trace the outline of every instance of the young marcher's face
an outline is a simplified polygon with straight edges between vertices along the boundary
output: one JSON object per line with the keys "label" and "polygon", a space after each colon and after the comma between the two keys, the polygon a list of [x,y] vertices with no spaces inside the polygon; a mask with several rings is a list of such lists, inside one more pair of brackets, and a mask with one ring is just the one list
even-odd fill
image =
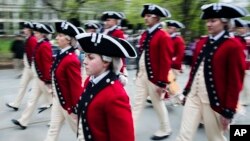
{"label": "young marcher's face", "polygon": [[57,33],[56,40],[56,41],[58,45],[61,49],[66,47],[70,45],[70,40],[64,35],[66,34],[59,33],[58,35]]}
{"label": "young marcher's face", "polygon": [[155,24],[159,22],[159,18],[152,14],[145,14],[144,19],[145,24],[146,26],[151,27],[155,25]]}
{"label": "young marcher's face", "polygon": [[25,36],[30,36],[32,33],[31,29],[27,28],[23,28],[23,32]]}
{"label": "young marcher's face", "polygon": [[89,33],[96,33],[96,29],[86,29],[86,32]]}
{"label": "young marcher's face", "polygon": [[106,28],[110,28],[116,25],[117,24],[117,20],[115,19],[109,18],[107,19],[106,19],[104,27]]}
{"label": "young marcher's face", "polygon": [[101,57],[100,55],[92,53],[86,53],[85,57],[84,62],[86,73],[87,75],[98,76],[107,70],[110,64],[111,63],[104,62]]}
{"label": "young marcher's face", "polygon": [[35,31],[34,32],[34,36],[35,36],[37,40],[39,40],[45,37],[45,35],[39,32]]}
{"label": "young marcher's face", "polygon": [[243,27],[239,27],[241,28],[236,28],[236,32],[240,35],[243,35],[247,33],[247,29]]}
{"label": "young marcher's face", "polygon": [[167,32],[170,34],[172,34],[176,32],[176,27],[172,26],[168,26],[167,28]]}
{"label": "young marcher's face", "polygon": [[221,19],[217,18],[213,18],[211,19],[207,19],[206,22],[207,29],[209,34],[213,35],[214,36],[215,36],[220,33],[220,32],[224,30],[225,25],[226,24],[222,22]]}

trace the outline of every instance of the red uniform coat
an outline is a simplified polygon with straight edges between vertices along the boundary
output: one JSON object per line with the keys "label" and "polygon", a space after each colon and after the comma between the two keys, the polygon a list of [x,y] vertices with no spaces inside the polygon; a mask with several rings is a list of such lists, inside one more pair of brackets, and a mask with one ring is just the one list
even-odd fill
{"label": "red uniform coat", "polygon": [[245,57],[246,69],[249,70],[250,68],[250,64],[247,58],[248,56],[247,57],[248,53],[248,48],[246,40],[245,41],[244,37],[240,36],[235,36],[235,39],[239,41],[242,45],[244,52],[245,50],[245,55],[244,53]]}
{"label": "red uniform coat", "polygon": [[173,48],[174,52],[173,57],[175,57],[175,61],[174,59],[172,63],[172,68],[176,69],[181,70],[181,67],[184,56],[185,47],[185,43],[182,37],[180,36],[174,36],[176,37],[172,37],[173,44]]}
{"label": "red uniform coat", "polygon": [[243,47],[243,49],[246,49],[247,44],[246,43],[245,39],[243,37],[239,36],[234,36],[236,40],[237,40],[243,45],[240,47]]}
{"label": "red uniform coat", "polygon": [[[125,33],[121,30],[117,28],[116,28],[113,30],[108,32],[107,35],[118,38],[125,39],[124,34]],[[123,73],[126,66],[126,62],[124,57],[123,59],[122,57],[123,65],[120,72],[122,72]]]}
{"label": "red uniform coat", "polygon": [[[85,116],[81,115],[82,122],[87,121],[88,127],[91,133],[91,138],[92,139],[88,138],[90,135],[84,134],[86,141],[134,141],[135,139],[133,123],[131,108],[129,98],[121,83],[117,79],[113,79],[108,77],[110,73],[105,77],[95,86],[91,89],[101,89],[97,93],[93,92],[89,93],[90,97],[94,98],[86,103],[81,104],[88,105]],[[89,82],[90,83],[88,78],[85,82],[85,89]],[[82,98],[86,100],[86,97],[83,96],[89,94],[83,93]],[[98,84],[105,85],[104,88],[100,88]],[[84,111],[77,111],[81,113]],[[84,126],[83,129],[87,129]],[[115,74],[112,75],[116,77]]]}
{"label": "red uniform coat", "polygon": [[36,47],[34,53],[34,62],[37,73],[40,79],[41,80],[45,82],[46,84],[50,84],[51,82],[51,76],[50,72],[52,65],[53,60],[52,57],[52,49],[51,45],[48,40],[44,40],[40,42],[39,42]]}
{"label": "red uniform coat", "polygon": [[56,88],[56,89],[60,103],[65,110],[67,110],[69,114],[72,113],[78,102],[81,95],[83,91],[81,75],[81,65],[79,60],[77,56],[74,52],[74,48],[71,48],[70,51],[67,51],[63,53],[56,57],[56,59],[53,65],[52,71],[54,74],[54,80]]}
{"label": "red uniform coat", "polygon": [[25,51],[27,58],[28,63],[31,67],[32,58],[34,50],[37,44],[37,41],[35,37],[33,36],[35,35],[31,35],[30,38],[29,36],[25,43]]}
{"label": "red uniform coat", "polygon": [[[152,35],[150,34],[149,44],[145,45],[149,47],[149,54],[145,52],[145,60],[149,60],[148,65],[145,61],[146,65],[145,64],[149,80],[158,86],[166,88],[167,83],[169,83],[168,78],[168,73],[171,67],[172,62],[173,48],[173,44],[171,38],[168,33],[161,29],[158,28],[153,31]],[[148,33],[144,32],[141,37],[140,42],[140,48],[141,52],[144,48],[146,52],[144,43],[146,42],[146,38],[147,34]]]}
{"label": "red uniform coat", "polygon": [[117,38],[121,38],[124,39],[124,32],[121,30],[117,28],[116,28],[113,30],[108,32],[107,35],[112,36]]}
{"label": "red uniform coat", "polygon": [[[207,72],[204,68],[205,80],[214,81],[210,85],[206,85],[208,92],[211,108],[223,116],[227,118],[232,118],[235,112],[238,101],[239,94],[242,88],[245,67],[244,58],[244,54],[241,45],[237,39],[233,38],[228,38],[223,42],[217,46],[217,50],[211,54],[212,57],[209,64],[203,66],[210,68],[212,72]],[[197,43],[195,53],[194,51],[193,63],[188,83],[184,91],[184,95],[187,95],[191,87],[194,74],[194,71],[197,60],[201,50],[207,42],[208,37],[203,38]],[[212,47],[215,48],[216,46]]]}

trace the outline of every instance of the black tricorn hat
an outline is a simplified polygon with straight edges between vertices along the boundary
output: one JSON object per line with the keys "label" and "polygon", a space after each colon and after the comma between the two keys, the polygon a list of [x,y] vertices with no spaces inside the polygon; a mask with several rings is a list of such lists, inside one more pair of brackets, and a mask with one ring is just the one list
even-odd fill
{"label": "black tricorn hat", "polygon": [[185,27],[181,22],[174,20],[166,20],[165,22],[167,26],[172,26],[178,28],[185,28]]}
{"label": "black tricorn hat", "polygon": [[171,17],[171,13],[166,9],[154,4],[145,4],[141,13],[141,17],[144,17],[146,13],[147,14],[152,14],[162,17]]}
{"label": "black tricorn hat", "polygon": [[29,21],[26,21],[21,23],[22,28],[25,28],[34,29],[34,24],[33,23]]}
{"label": "black tricorn hat", "polygon": [[81,27],[77,27],[77,28],[80,34],[81,33],[85,33],[85,30]]}
{"label": "black tricorn hat", "polygon": [[136,58],[137,56],[136,52],[132,45],[126,41],[127,40],[117,38],[102,34],[96,33],[83,33],[78,35],[77,34],[76,38],[84,51],[88,53],[94,53],[111,57],[132,58]]}
{"label": "black tricorn hat", "polygon": [[123,19],[124,17],[124,15],[118,12],[112,11],[106,11],[102,13],[101,21],[102,19],[102,21],[106,21],[108,18],[115,19]]}
{"label": "black tricorn hat", "polygon": [[66,21],[61,21],[63,22],[56,22],[55,24],[56,32],[61,33],[62,33],[71,37],[74,37],[78,34],[80,34],[79,29],[71,23]]}
{"label": "black tricorn hat", "polygon": [[34,30],[40,32],[41,33],[50,34],[54,33],[54,28],[51,26],[46,24],[40,23],[34,23],[35,27],[34,25]]}
{"label": "black tricorn hat", "polygon": [[249,29],[250,27],[250,21],[247,21],[247,25]]}
{"label": "black tricorn hat", "polygon": [[233,20],[234,26],[235,27],[248,27],[248,25],[246,21],[239,18],[237,18]]}
{"label": "black tricorn hat", "polygon": [[210,3],[212,4],[207,4],[202,6],[201,9],[204,12],[201,15],[201,19],[219,18],[229,18],[227,19],[242,17],[246,16],[248,14],[247,10],[241,7],[235,6],[231,4],[221,3]]}
{"label": "black tricorn hat", "polygon": [[100,28],[98,24],[93,22],[86,22],[88,23],[84,24],[85,29],[96,29]]}

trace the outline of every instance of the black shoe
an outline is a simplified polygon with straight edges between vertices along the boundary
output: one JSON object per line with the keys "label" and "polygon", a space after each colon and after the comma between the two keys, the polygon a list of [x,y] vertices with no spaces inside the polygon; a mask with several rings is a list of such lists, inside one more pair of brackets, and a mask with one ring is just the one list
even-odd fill
{"label": "black shoe", "polygon": [[7,103],[6,102],[6,106],[15,110],[16,111],[18,111],[18,108],[16,107],[14,107],[10,105]]}
{"label": "black shoe", "polygon": [[151,140],[162,140],[167,138],[171,135],[158,136],[154,135],[151,137]]}
{"label": "black shoe", "polygon": [[152,101],[149,99],[147,99],[146,102],[152,104]]}
{"label": "black shoe", "polygon": [[17,76],[16,79],[20,79],[22,76],[22,74],[21,74]]}
{"label": "black shoe", "polygon": [[204,124],[200,123],[198,127],[199,128],[204,128]]}
{"label": "black shoe", "polygon": [[16,125],[20,127],[20,128],[24,130],[25,128],[26,130],[26,126],[21,125],[19,121],[14,119],[10,120]]}
{"label": "black shoe", "polygon": [[40,113],[52,107],[52,104],[42,107],[39,107],[38,109],[38,113]]}

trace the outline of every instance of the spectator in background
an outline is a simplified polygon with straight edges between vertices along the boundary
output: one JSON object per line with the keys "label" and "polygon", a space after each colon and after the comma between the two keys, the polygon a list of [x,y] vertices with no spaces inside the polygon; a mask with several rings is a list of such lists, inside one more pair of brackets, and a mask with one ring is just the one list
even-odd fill
{"label": "spectator in background", "polygon": [[188,45],[186,49],[185,50],[185,60],[184,58],[185,65],[190,66],[191,66],[192,63],[193,53],[195,49],[197,41],[200,39],[196,37],[188,44]]}
{"label": "spectator in background", "polygon": [[20,34],[16,34],[15,40],[12,42],[11,47],[11,49],[10,47],[12,54],[13,52],[13,62],[14,70],[15,68],[17,75],[18,73],[17,78],[20,78],[22,76],[21,72],[23,68],[23,61],[24,49],[24,45],[23,36]]}

